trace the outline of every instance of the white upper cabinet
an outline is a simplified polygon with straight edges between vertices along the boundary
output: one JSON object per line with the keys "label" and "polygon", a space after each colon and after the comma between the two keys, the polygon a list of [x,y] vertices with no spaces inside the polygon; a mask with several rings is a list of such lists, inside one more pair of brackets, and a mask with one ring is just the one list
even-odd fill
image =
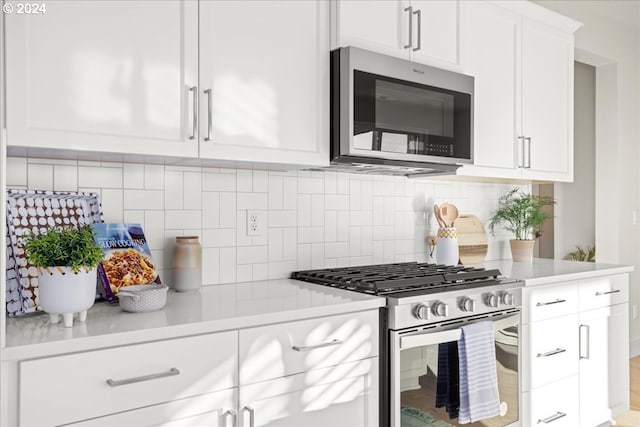
{"label": "white upper cabinet", "polygon": [[450,0],[440,1],[415,1],[393,0],[370,1],[354,0],[337,0],[332,3],[333,11],[332,48],[354,46],[393,56],[411,60],[416,62],[455,68],[458,64],[458,2]]}
{"label": "white upper cabinet", "polygon": [[461,3],[461,60],[464,72],[475,77],[474,166],[464,166],[458,171],[459,175],[555,181],[573,181],[573,33],[578,27],[579,23],[527,2],[494,2],[466,1]]}
{"label": "white upper cabinet", "polygon": [[200,156],[204,158],[327,166],[329,162],[329,31],[329,7],[326,1],[315,2],[300,0],[292,1],[200,1]]}
{"label": "white upper cabinet", "polygon": [[[106,1],[47,1],[45,14],[6,14],[6,84],[7,138],[9,146],[45,149],[64,149],[84,151],[191,156],[198,156],[197,139],[192,139],[193,95],[188,89],[197,86],[197,3],[177,0],[148,1],[144,0],[117,4]],[[11,1],[17,11],[22,3]]]}
{"label": "white upper cabinet", "polygon": [[474,166],[463,166],[463,174],[495,174],[508,179],[520,173],[517,167],[516,125],[519,113],[516,107],[520,89],[519,65],[520,16],[501,7],[483,2],[463,2],[461,9],[461,36],[464,41],[461,54],[464,60],[466,73],[474,77]]}
{"label": "white upper cabinet", "polygon": [[532,20],[524,19],[522,35],[522,125],[520,136],[524,136],[524,156],[523,178],[559,181],[573,181],[573,95],[574,49],[573,34],[560,31]]}

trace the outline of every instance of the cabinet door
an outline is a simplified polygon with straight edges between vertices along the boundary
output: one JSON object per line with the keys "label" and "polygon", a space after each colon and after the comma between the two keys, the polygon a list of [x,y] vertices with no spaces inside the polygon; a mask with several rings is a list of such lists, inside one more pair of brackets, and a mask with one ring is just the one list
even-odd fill
{"label": "cabinet door", "polygon": [[232,160],[326,166],[329,161],[328,119],[329,75],[329,10],[327,1],[210,1],[200,2],[200,157]]}
{"label": "cabinet door", "polygon": [[130,426],[143,427],[147,426],[180,427],[196,426],[225,427],[231,425],[233,416],[229,411],[235,411],[237,398],[237,388],[234,388],[187,399],[183,399],[124,412],[108,416],[96,418],[82,422],[70,424],[75,427],[115,427]]}
{"label": "cabinet door", "polygon": [[531,20],[524,19],[522,35],[522,130],[520,134],[530,139],[524,141],[525,170],[523,168],[523,179],[545,179],[557,181],[572,181],[573,174],[573,37]]}
{"label": "cabinet door", "polygon": [[412,26],[414,45],[411,49],[411,60],[417,62],[438,65],[458,65],[458,37],[459,5],[458,1],[446,0],[412,0],[411,4],[414,13]]}
{"label": "cabinet door", "polygon": [[288,376],[240,387],[239,408],[239,427],[257,427],[261,426],[278,427],[378,427],[378,358],[374,357],[327,368],[317,369],[300,374]]}
{"label": "cabinet door", "polygon": [[523,421],[522,425],[532,427],[537,426],[570,427],[587,427],[579,421],[578,374],[564,379],[530,391],[523,393]]}
{"label": "cabinet door", "polygon": [[[123,3],[107,1],[55,1],[39,2],[46,6],[46,14],[40,15],[14,13],[6,16],[7,118],[7,138],[9,146],[21,146],[33,148],[147,154],[197,156],[197,139],[190,140],[193,130],[193,93],[189,89],[197,85],[197,6],[196,2],[172,0],[150,1],[143,0]],[[24,3],[10,2],[16,11]]]}
{"label": "cabinet door", "polygon": [[390,0],[384,0],[365,2],[361,0],[339,0],[332,3],[334,9],[335,41],[331,47],[342,47],[353,46],[409,60],[410,52],[409,20],[414,19],[407,10],[410,5],[408,1]]}
{"label": "cabinet door", "polygon": [[457,173],[461,175],[469,175],[494,176],[504,178],[519,178],[521,173],[518,167],[516,144],[516,124],[519,119],[519,111],[516,100],[520,97],[520,35],[521,19],[519,15],[490,3],[480,2],[463,2],[461,6],[461,53],[464,64],[464,72],[475,77],[474,106],[474,165],[464,166]]}
{"label": "cabinet door", "polygon": [[616,305],[580,313],[580,415],[581,425],[588,426],[594,426],[608,422],[621,411],[628,410],[629,405],[628,322],[628,303]]}

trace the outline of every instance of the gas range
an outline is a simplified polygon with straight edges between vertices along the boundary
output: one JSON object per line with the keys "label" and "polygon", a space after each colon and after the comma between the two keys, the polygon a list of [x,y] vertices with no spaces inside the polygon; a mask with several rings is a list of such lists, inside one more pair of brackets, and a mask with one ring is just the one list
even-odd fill
{"label": "gas range", "polygon": [[503,277],[499,270],[459,266],[448,266],[425,263],[408,262],[400,263],[300,271],[292,273],[292,278],[317,284],[386,297],[388,313],[387,318],[387,328],[395,330],[410,327],[444,323],[468,317],[476,318],[511,309],[518,309],[521,305],[521,292],[522,282]]}

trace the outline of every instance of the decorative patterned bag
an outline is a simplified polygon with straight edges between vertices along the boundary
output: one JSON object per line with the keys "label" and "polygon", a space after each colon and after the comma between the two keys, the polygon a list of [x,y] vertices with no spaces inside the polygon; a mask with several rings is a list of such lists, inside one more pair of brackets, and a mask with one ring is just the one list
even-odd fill
{"label": "decorative patterned bag", "polygon": [[7,233],[6,238],[7,252],[6,275],[7,281],[6,294],[7,316],[13,317],[41,310],[38,298],[38,276],[37,269],[28,262],[21,243],[24,237],[35,230],[43,231],[52,226],[75,226],[102,222],[102,214],[99,196],[94,193],[62,192],[31,190],[7,190]]}

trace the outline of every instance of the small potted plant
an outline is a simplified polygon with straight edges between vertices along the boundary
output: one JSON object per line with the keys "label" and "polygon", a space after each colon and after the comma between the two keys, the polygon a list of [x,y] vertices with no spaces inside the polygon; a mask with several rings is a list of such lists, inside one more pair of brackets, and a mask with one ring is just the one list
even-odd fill
{"label": "small potted plant", "polygon": [[490,219],[489,226],[491,233],[495,235],[495,227],[503,223],[505,229],[515,234],[515,239],[510,240],[513,261],[531,261],[535,239],[541,235],[541,228],[544,222],[552,216],[543,211],[543,207],[555,204],[555,202],[551,197],[534,195],[522,192],[516,187],[499,199],[499,207]]}
{"label": "small potted plant", "polygon": [[94,304],[96,292],[96,268],[103,258],[103,249],[93,241],[94,231],[88,224],[79,228],[69,227],[53,227],[48,229],[43,233],[34,233],[26,237],[24,244],[28,261],[39,270],[38,283],[39,299],[42,309],[50,314],[51,323],[58,323],[62,314],[65,327],[71,327],[73,323],[73,313],[79,313],[79,321],[85,321],[87,310]]}

